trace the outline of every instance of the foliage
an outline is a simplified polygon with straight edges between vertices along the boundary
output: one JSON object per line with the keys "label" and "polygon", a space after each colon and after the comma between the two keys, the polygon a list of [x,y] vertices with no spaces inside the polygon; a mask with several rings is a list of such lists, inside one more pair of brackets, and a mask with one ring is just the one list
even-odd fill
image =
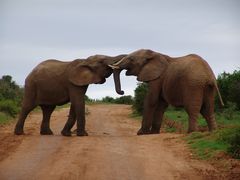
{"label": "foliage", "polygon": [[3,112],[13,117],[15,117],[19,111],[19,108],[15,101],[11,100],[4,100],[0,101],[0,112]]}
{"label": "foliage", "polygon": [[195,132],[186,137],[186,139],[188,143],[193,150],[195,154],[199,157],[203,159],[212,158],[218,156],[219,153],[223,153],[231,155],[234,158],[240,159],[240,126],[232,127],[229,126],[222,129],[220,129],[212,133],[205,132],[203,133],[199,132]]}
{"label": "foliage", "polygon": [[18,86],[13,80],[12,82],[12,77],[8,75],[4,75],[0,80],[0,101],[6,99],[10,99],[16,101],[19,105],[21,101],[23,96],[23,89]]}
{"label": "foliage", "polygon": [[10,116],[2,112],[0,112],[0,124],[3,124],[9,122],[9,120],[12,118]]}
{"label": "foliage", "polygon": [[86,103],[90,103],[94,101],[94,100],[90,98],[89,98],[86,94],[84,99]]}
{"label": "foliage", "polygon": [[19,111],[21,109],[19,108],[23,95],[23,89],[18,86],[12,79],[12,77],[8,75],[4,75],[0,80],[0,112],[6,113],[12,117],[15,117]]}
{"label": "foliage", "polygon": [[[240,70],[236,70],[232,73],[233,74],[224,72],[218,76],[217,80],[218,86],[224,102],[232,102],[236,104],[238,110],[240,110]],[[215,104],[218,106],[219,103]],[[217,99],[216,101],[218,102],[219,100]],[[228,105],[225,106],[228,107]]]}
{"label": "foliage", "polygon": [[103,98],[102,98],[101,102],[105,103],[109,103],[122,104],[127,104],[129,105],[133,103],[133,99],[132,96],[128,95],[130,96],[122,96],[118,98],[113,99],[115,98],[108,96],[107,96]]}
{"label": "foliage", "polygon": [[227,144],[228,144],[227,152],[231,154],[234,158],[240,159],[240,126],[236,126],[238,127],[234,127],[223,129],[223,130],[219,132],[218,136],[218,140]]}
{"label": "foliage", "polygon": [[148,87],[146,83],[138,83],[137,87],[134,92],[134,95],[133,108],[136,114],[142,115],[143,113],[144,100],[147,93],[147,91]]}
{"label": "foliage", "polygon": [[190,146],[193,150],[194,154],[196,154],[199,158],[204,159],[212,158],[216,156],[220,153],[226,152],[229,145],[221,141],[217,141],[217,139],[215,133],[212,134],[207,132],[203,133],[198,132],[194,132],[185,138]]}
{"label": "foliage", "polygon": [[105,103],[114,103],[114,101],[115,101],[113,97],[107,96],[103,98],[102,99],[101,101]]}
{"label": "foliage", "polygon": [[129,96],[122,96],[118,98],[117,97],[114,101],[114,103],[119,104],[125,104],[129,105],[133,104],[133,100],[132,96],[128,95]]}
{"label": "foliage", "polygon": [[224,107],[223,114],[226,118],[226,119],[230,120],[234,118],[234,113],[236,112],[237,108],[237,107],[236,103],[231,102],[227,102],[226,107],[225,109]]}

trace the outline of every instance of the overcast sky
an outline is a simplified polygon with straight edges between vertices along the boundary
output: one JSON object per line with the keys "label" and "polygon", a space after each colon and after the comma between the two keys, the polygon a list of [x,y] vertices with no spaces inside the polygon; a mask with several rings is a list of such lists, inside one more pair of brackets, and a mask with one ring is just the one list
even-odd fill
{"label": "overcast sky", "polygon": [[[0,0],[0,76],[7,74],[11,75],[18,84],[23,85],[25,78],[38,63],[46,59],[57,59],[66,61],[70,61],[77,58],[84,58],[96,54],[116,55],[125,53],[129,53],[141,48],[151,49],[170,56],[182,56],[191,53],[195,53],[203,57],[211,66],[216,76],[223,71],[230,72],[240,68],[240,0],[170,0],[166,1],[160,0]],[[111,76],[104,85],[90,85],[87,95],[93,98],[100,98],[109,95],[115,97],[119,96],[115,93],[113,80]],[[125,91],[125,95],[133,95],[137,82],[135,77],[125,76],[122,72],[122,86]]]}

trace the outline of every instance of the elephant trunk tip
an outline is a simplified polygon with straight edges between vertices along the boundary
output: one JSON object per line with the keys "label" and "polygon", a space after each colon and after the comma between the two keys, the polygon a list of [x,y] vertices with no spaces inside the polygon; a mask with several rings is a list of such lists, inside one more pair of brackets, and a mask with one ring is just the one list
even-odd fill
{"label": "elephant trunk tip", "polygon": [[120,75],[120,74],[122,70],[120,69],[114,69],[113,71],[113,75],[115,84],[115,88],[116,92],[120,95],[123,95],[125,93],[123,92],[125,91],[121,90]]}
{"label": "elephant trunk tip", "polygon": [[120,95],[123,95],[124,93],[124,91],[122,90],[116,92]]}

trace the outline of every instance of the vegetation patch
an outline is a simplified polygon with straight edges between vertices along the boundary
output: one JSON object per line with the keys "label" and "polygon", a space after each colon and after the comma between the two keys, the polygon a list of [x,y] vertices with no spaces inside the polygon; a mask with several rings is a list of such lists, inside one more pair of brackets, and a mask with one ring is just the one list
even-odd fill
{"label": "vegetation patch", "polygon": [[16,117],[20,110],[20,106],[22,99],[23,93],[23,89],[18,86],[12,79],[12,77],[8,75],[4,75],[0,80],[0,124],[4,124],[8,122],[12,119]]}
{"label": "vegetation patch", "polygon": [[9,122],[9,120],[13,119],[8,115],[2,112],[0,112],[0,125],[3,124],[5,124]]}
{"label": "vegetation patch", "polygon": [[188,141],[187,142],[193,150],[194,154],[201,159],[206,159],[215,157],[220,153],[225,153],[228,147],[228,144],[217,140],[217,136],[215,134],[207,133],[195,132],[184,138]]}

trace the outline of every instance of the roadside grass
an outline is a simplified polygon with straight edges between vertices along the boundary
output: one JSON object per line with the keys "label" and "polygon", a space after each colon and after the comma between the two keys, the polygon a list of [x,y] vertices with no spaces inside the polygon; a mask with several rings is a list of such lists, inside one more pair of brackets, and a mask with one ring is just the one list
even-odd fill
{"label": "roadside grass", "polygon": [[[231,114],[232,119],[227,118],[229,114],[221,113],[216,113],[215,115],[218,127],[218,129],[213,132],[209,132],[206,121],[201,115],[199,115],[198,122],[198,127],[199,131],[191,133],[192,134],[187,134],[188,122],[188,116],[186,112],[182,109],[174,108],[171,107],[165,112],[162,126],[165,132],[176,133],[185,133],[184,139],[187,143],[191,149],[194,156],[201,159],[214,159],[224,156],[230,156],[236,159],[240,159],[240,111],[235,111]],[[134,113],[129,116],[131,117],[140,120],[143,118],[135,113]]]}
{"label": "roadside grass", "polygon": [[224,154],[226,153],[229,146],[228,144],[218,140],[217,134],[215,131],[213,134],[206,132],[200,133],[202,132],[194,132],[184,138],[185,139],[192,150],[194,155],[199,158],[202,159],[207,159],[216,157],[220,154]]}
{"label": "roadside grass", "polygon": [[13,118],[11,117],[5,113],[1,112],[0,113],[0,125],[7,124],[9,122],[11,122],[9,121]]}
{"label": "roadside grass", "polygon": [[[14,117],[4,112],[0,112],[0,125],[8,124],[9,123],[17,119],[15,118],[17,117]],[[66,108],[70,107],[70,103],[66,103],[68,104],[65,104],[61,106],[57,106],[55,109],[55,111],[61,110],[62,108]],[[32,111],[35,112],[41,112],[41,109],[39,105],[38,107],[37,107]]]}
{"label": "roadside grass", "polygon": [[[190,134],[187,134],[184,138],[192,150],[195,156],[201,159],[207,159],[216,158],[222,155],[227,155],[240,160],[240,112],[235,110],[232,114],[232,119],[229,119],[227,114],[223,113],[216,113],[216,120],[218,125],[218,129],[212,133],[208,132],[208,129],[206,121],[203,117],[199,115],[198,124],[199,132],[195,132]],[[186,112],[182,110],[178,110],[171,108],[165,113],[165,116],[163,126],[166,132],[187,132],[188,122],[188,117]]]}

